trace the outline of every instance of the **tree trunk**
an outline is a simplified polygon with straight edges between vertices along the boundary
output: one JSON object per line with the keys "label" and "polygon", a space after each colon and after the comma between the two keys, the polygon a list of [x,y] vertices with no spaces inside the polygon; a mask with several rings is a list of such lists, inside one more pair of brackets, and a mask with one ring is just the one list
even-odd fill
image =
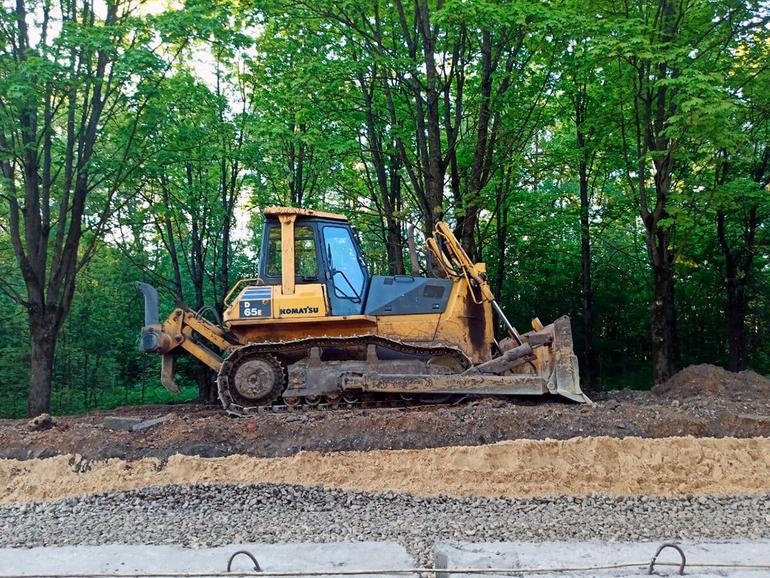
{"label": "tree trunk", "polygon": [[[390,274],[399,275],[404,273],[403,244],[400,225],[395,216],[395,212],[400,199],[400,176],[398,172],[398,161],[394,155],[388,154],[382,150],[383,135],[378,132],[374,116],[372,96],[374,89],[374,85],[369,85],[363,75],[359,75],[358,80],[365,106],[367,135],[370,161],[374,169],[376,180],[376,187],[370,182],[370,193],[379,199],[378,207],[385,220],[385,231],[386,250],[388,261],[388,269]],[[378,73],[375,67],[373,75]],[[385,165],[387,159],[390,166]]]}
{"label": "tree trunk", "polygon": [[485,29],[482,33],[481,52],[481,79],[479,113],[475,146],[473,159],[471,167],[470,189],[463,200],[464,216],[460,233],[460,242],[466,252],[471,256],[474,252],[474,233],[478,219],[481,191],[485,183],[483,181],[484,163],[487,153],[492,85],[492,75],[494,68],[492,61],[492,50],[491,33]]}
{"label": "tree trunk", "polygon": [[[392,213],[386,216],[388,224],[388,245],[393,247],[392,273],[397,275],[405,273],[404,253],[404,244],[401,226]],[[390,155],[390,205],[392,209],[401,210],[401,186],[400,163],[397,155]]]}
{"label": "tree trunk", "polygon": [[674,304],[674,282],[673,267],[671,263],[664,262],[658,265],[653,265],[653,298],[651,306],[651,327],[652,347],[653,379],[655,384],[663,383],[671,377],[677,370],[676,326],[676,318]]}
{"label": "tree trunk", "polygon": [[735,372],[743,371],[747,368],[748,360],[748,336],[746,326],[746,319],[749,297],[748,284],[752,274],[753,255],[755,250],[754,240],[757,224],[757,216],[756,207],[752,207],[749,212],[744,234],[746,245],[745,249],[741,252],[731,249],[727,238],[725,222],[726,218],[725,212],[720,210],[717,214],[717,228],[719,240],[725,259],[725,286],[727,297],[727,332],[729,353],[728,354],[728,370]]}
{"label": "tree trunk", "polygon": [[593,345],[593,296],[591,272],[590,214],[590,203],[588,181],[588,169],[585,154],[585,136],[581,128],[577,129],[577,141],[581,156],[579,164],[580,212],[582,275],[582,296],[584,339],[584,362],[583,366],[586,386],[592,390],[596,384],[596,357]]}
{"label": "tree trunk", "polygon": [[[670,246],[670,227],[660,223],[668,218],[666,207],[671,180],[671,154],[655,161],[657,170],[655,176],[656,208],[652,212],[644,210],[646,206],[646,192],[642,194],[643,217],[646,229],[646,243],[653,275],[653,296],[651,306],[651,327],[653,378],[655,384],[664,383],[678,370],[678,353],[676,319],[674,292],[674,258]],[[646,191],[640,176],[640,191]],[[639,175],[645,174],[641,167]]]}
{"label": "tree trunk", "polygon": [[506,253],[508,230],[508,207],[500,207],[497,213],[496,218],[497,264],[495,274],[495,283],[494,292],[497,300],[502,300],[502,292],[505,276]]}
{"label": "tree trunk", "polygon": [[403,275],[405,272],[403,253],[403,244],[400,225],[390,214],[386,214],[386,235],[387,251],[389,266],[389,272],[393,275]]}
{"label": "tree trunk", "polygon": [[223,317],[225,306],[224,301],[229,289],[229,273],[230,241],[231,229],[232,225],[231,212],[229,208],[229,203],[225,203],[225,212],[223,226],[221,254],[221,261],[219,275],[219,279],[220,295],[216,302],[216,309],[220,319]]}
{"label": "tree trunk", "polygon": [[210,369],[202,362],[198,361],[197,364],[196,379],[198,386],[198,394],[199,402],[206,404],[217,403],[217,390],[214,386]]}
{"label": "tree trunk", "polygon": [[[424,133],[418,123],[420,133],[426,135],[425,166],[427,170],[425,174],[425,188],[427,199],[426,231],[433,231],[436,223],[444,218],[443,196],[445,168],[442,161],[441,122],[439,106],[439,81],[434,50],[437,31],[431,23],[428,0],[419,0],[414,7],[418,31],[422,39],[426,83],[425,98],[425,112],[421,114],[418,108],[417,121],[422,120],[426,129]],[[423,102],[423,86],[415,80],[413,87],[416,101]]]}
{"label": "tree trunk", "polygon": [[506,200],[511,190],[512,169],[509,169],[504,172],[504,176],[501,183],[496,187],[496,203],[498,208],[496,214],[497,265],[495,275],[495,279],[494,292],[499,302],[502,300],[502,293],[505,277],[505,266],[507,258],[506,249],[508,241],[509,219],[509,207]]}
{"label": "tree trunk", "polygon": [[[171,214],[170,210],[163,211],[163,227],[161,236],[165,230],[165,243],[172,265],[173,278],[175,297],[180,301],[184,301],[182,278],[174,231]],[[161,189],[164,206],[168,208],[172,206],[168,189],[169,184],[167,175],[164,171],[161,175]]]}
{"label": "tree trunk", "polygon": [[409,250],[410,262],[410,271],[412,276],[417,276],[421,274],[421,269],[416,246],[415,239],[415,225],[413,224],[408,227],[407,240]]}
{"label": "tree trunk", "polygon": [[30,385],[28,396],[27,412],[29,417],[34,417],[44,413],[49,413],[52,388],[56,341],[56,331],[49,327],[45,321],[30,320],[31,365],[30,378]]}
{"label": "tree trunk", "polygon": [[[203,233],[199,228],[197,217],[194,216],[191,225],[191,278],[194,286],[195,302],[195,310],[198,311],[204,306],[204,293],[205,261],[203,253]],[[199,401],[203,403],[207,403],[213,395],[209,373],[209,369],[203,362],[197,361],[196,377],[199,393]],[[192,182],[189,169],[188,172],[188,178],[190,185]]]}
{"label": "tree trunk", "polygon": [[748,308],[748,302],[747,293],[742,283],[734,276],[729,276],[726,280],[727,302],[727,320],[729,355],[728,360],[728,370],[734,372],[744,371],[747,367],[748,355],[747,347],[748,341],[745,320]]}

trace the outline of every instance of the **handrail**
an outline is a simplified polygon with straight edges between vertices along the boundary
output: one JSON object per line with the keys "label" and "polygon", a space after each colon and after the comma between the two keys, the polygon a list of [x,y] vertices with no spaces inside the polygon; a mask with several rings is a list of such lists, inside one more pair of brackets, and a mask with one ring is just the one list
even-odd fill
{"label": "handrail", "polygon": [[242,284],[256,281],[259,282],[263,280],[258,277],[253,278],[245,278],[238,280],[235,284],[230,290],[226,296],[223,302],[226,307],[231,304],[231,298],[236,289],[240,287]]}

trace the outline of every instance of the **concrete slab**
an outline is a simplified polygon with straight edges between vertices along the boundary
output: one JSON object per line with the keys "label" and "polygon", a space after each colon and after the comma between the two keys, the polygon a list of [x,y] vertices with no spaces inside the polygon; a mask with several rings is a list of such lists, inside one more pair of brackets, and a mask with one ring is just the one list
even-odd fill
{"label": "concrete slab", "polygon": [[117,430],[131,431],[133,427],[141,423],[144,419],[135,417],[115,416],[106,416],[103,421],[104,426],[110,429]]}
{"label": "concrete slab", "polygon": [[[285,571],[352,570],[414,567],[414,561],[402,546],[395,543],[360,542],[356,543],[239,544],[213,548],[193,549],[174,546],[111,545],[95,546],[39,547],[27,549],[0,549],[0,576],[63,575],[128,573],[225,572],[230,555],[240,550],[247,550],[254,555],[263,571]],[[254,572],[253,564],[248,557],[240,555],[233,562],[232,571]]]}
{"label": "concrete slab", "polygon": [[170,413],[167,415],[147,420],[143,418],[124,416],[108,416],[104,418],[103,423],[105,427],[115,430],[121,430],[134,432],[146,430],[161,424],[169,420],[173,417]]}
{"label": "concrete slab", "polygon": [[[557,542],[531,543],[525,542],[483,543],[440,542],[435,545],[436,565],[447,568],[546,568],[606,565],[628,562],[649,562],[662,542],[633,543]],[[676,542],[683,550],[687,559],[686,575],[692,578],[709,578],[727,576],[734,578],[754,578],[770,574],[768,570],[728,568],[699,568],[688,564],[707,563],[740,564],[770,564],[770,540],[758,541],[703,542],[687,541]],[[638,567],[577,573],[571,575],[621,578],[647,575],[647,568]],[[661,562],[679,562],[679,555],[673,550],[667,549],[657,558]],[[655,566],[657,575],[678,575],[678,566]],[[439,572],[436,578],[479,578],[478,575]],[[565,573],[544,573],[537,576],[564,577]],[[489,574],[485,578],[506,576]]]}
{"label": "concrete slab", "polygon": [[131,431],[134,432],[146,430],[161,424],[171,419],[172,415],[169,414],[161,417],[143,421],[139,423],[132,426]]}

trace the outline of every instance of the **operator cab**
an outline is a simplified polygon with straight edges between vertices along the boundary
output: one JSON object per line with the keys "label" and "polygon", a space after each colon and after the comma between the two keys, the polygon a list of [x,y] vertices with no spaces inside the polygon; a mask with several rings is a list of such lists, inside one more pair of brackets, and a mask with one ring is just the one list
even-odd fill
{"label": "operator cab", "polygon": [[[345,216],[303,209],[271,208],[265,210],[265,222],[263,230],[259,276],[265,285],[282,286],[284,293],[294,293],[294,285],[325,284],[331,316],[356,315],[363,313],[370,276],[362,256],[360,245]],[[294,261],[294,274],[283,270],[283,261]],[[293,246],[287,247],[282,243],[293,236]]]}
{"label": "operator cab", "polygon": [[[448,303],[452,280],[401,275],[371,275],[365,263],[359,243],[346,217],[337,214],[287,207],[266,208],[259,267],[259,283],[273,288],[246,287],[240,295],[239,319],[271,318],[316,318],[364,315],[371,317],[443,313]],[[284,263],[294,263],[293,267],[284,267]]]}

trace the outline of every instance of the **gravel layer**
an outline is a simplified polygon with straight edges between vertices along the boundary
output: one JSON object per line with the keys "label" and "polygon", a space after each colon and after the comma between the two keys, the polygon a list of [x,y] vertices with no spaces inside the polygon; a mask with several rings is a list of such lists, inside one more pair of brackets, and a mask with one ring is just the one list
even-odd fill
{"label": "gravel layer", "polygon": [[534,541],[706,539],[770,538],[770,494],[736,497],[659,498],[651,497],[616,498],[604,497],[539,499],[419,497],[406,494],[383,493],[375,494],[279,484],[170,486],[68,499],[56,502],[0,506],[0,547],[17,547],[117,543],[140,544],[175,544],[197,547],[257,542],[395,541],[404,545],[419,563],[429,564],[435,540],[490,541]]}

